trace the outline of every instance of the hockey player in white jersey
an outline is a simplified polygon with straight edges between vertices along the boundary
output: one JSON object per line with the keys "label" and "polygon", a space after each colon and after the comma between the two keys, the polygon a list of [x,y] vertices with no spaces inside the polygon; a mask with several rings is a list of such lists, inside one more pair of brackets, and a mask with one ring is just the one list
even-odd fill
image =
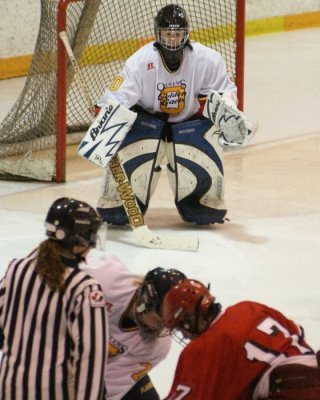
{"label": "hockey player in white jersey", "polygon": [[81,269],[88,273],[100,283],[105,295],[109,322],[108,365],[106,377],[107,400],[160,400],[159,396],[148,375],[151,369],[166,357],[170,348],[171,340],[163,326],[162,320],[159,314],[162,301],[167,291],[186,276],[182,273],[174,269],[154,268],[143,277],[131,273],[116,256],[103,254],[98,256],[87,256],[87,263],[82,265]]}
{"label": "hockey player in white jersey", "polygon": [[[128,59],[121,73],[115,77],[108,89],[97,103],[99,108],[111,101],[115,101],[139,114],[123,142],[118,152],[143,212],[147,210],[150,198],[156,186],[165,155],[168,161],[167,170],[170,184],[174,193],[176,207],[184,221],[200,224],[223,223],[227,212],[224,200],[224,185],[223,146],[243,145],[252,133],[251,125],[245,115],[237,109],[237,89],[226,69],[225,61],[218,52],[199,43],[189,41],[189,24],[187,15],[184,9],[177,5],[167,5],[160,10],[155,19],[155,31],[156,41],[141,48]],[[128,221],[108,167],[104,179],[103,191],[98,203],[98,212],[107,223],[118,225],[127,225]]]}

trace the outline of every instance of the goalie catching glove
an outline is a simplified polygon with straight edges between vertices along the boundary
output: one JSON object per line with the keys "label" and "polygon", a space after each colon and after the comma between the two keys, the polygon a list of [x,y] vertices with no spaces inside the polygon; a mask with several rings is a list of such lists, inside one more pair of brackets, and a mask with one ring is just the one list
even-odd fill
{"label": "goalie catching glove", "polygon": [[209,92],[204,108],[203,116],[209,119],[220,132],[219,142],[222,147],[237,147],[242,146],[247,143],[253,132],[252,125],[243,112],[237,109],[237,108],[233,101],[229,98],[220,96],[218,92],[214,91]]}

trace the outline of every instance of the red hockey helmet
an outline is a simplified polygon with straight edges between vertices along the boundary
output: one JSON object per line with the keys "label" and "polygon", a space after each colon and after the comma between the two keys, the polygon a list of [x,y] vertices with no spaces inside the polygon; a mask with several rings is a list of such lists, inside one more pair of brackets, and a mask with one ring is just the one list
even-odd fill
{"label": "red hockey helmet", "polygon": [[[189,279],[185,279],[169,290],[163,301],[161,313],[165,324],[172,331],[177,330],[194,335],[202,333],[216,316],[218,315],[221,309],[221,305],[219,303],[215,303],[215,299],[209,292],[208,288],[198,281]],[[198,325],[201,320],[205,323],[203,326]]]}

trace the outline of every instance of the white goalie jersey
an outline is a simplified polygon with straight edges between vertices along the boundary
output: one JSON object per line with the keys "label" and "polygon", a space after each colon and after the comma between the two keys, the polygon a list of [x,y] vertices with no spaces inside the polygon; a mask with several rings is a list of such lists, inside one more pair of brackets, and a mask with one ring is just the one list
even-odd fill
{"label": "white goalie jersey", "polygon": [[199,98],[207,96],[210,90],[229,93],[236,103],[237,89],[226,70],[225,62],[220,54],[214,50],[196,42],[192,42],[192,51],[188,46],[184,49],[182,62],[180,67],[175,73],[167,70],[159,52],[152,43],[147,44],[135,53],[128,59],[122,72],[116,76],[109,88],[98,102],[101,107],[106,103],[108,98],[115,100],[124,106],[129,108],[136,104],[139,105],[150,113],[163,112],[169,115],[169,122],[179,122],[187,120],[199,110]]}
{"label": "white goalie jersey", "polygon": [[131,273],[116,256],[103,254],[101,255],[92,255],[87,257],[87,264],[82,264],[81,269],[85,271],[99,282],[104,292],[106,300],[106,307],[108,312],[109,324],[108,361],[106,371],[106,376],[107,400],[120,400],[135,384],[138,380],[148,373],[155,366],[166,357],[169,351],[171,343],[171,337],[164,337],[153,339],[148,339],[140,335],[140,332],[136,326],[132,326],[126,316],[131,301],[143,277]]}

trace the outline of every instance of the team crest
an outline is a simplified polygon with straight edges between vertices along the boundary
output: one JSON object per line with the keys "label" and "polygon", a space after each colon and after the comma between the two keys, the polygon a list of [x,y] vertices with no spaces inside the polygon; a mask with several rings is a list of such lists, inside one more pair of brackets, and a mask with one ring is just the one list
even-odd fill
{"label": "team crest", "polygon": [[186,91],[184,86],[178,85],[180,86],[165,87],[162,89],[158,97],[160,101],[160,107],[161,111],[168,114],[173,115],[179,114],[185,107],[185,101]]}

